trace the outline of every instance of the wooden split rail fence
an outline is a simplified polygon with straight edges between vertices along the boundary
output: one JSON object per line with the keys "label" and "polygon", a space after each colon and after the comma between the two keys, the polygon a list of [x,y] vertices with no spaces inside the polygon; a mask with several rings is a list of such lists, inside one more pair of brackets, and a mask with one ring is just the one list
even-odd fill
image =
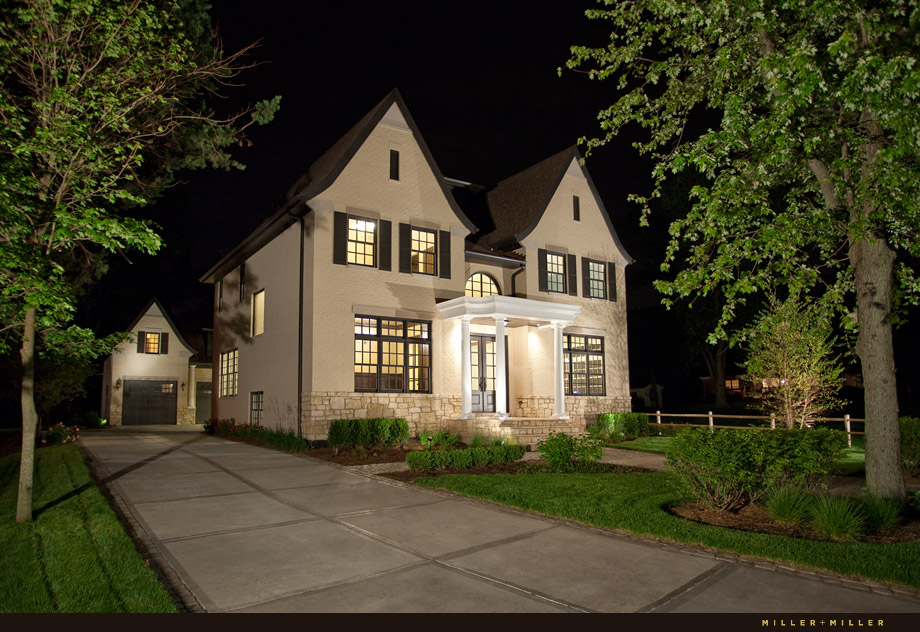
{"label": "wooden split rail fence", "polygon": [[[694,424],[686,423],[681,425],[692,427],[727,428],[739,428],[739,426],[719,425],[714,424],[715,418],[763,421],[769,421],[771,430],[776,428],[776,416],[728,415],[718,415],[709,410],[708,415],[688,413],[690,414],[663,413],[659,410],[654,413],[658,425],[662,425],[662,417],[689,418],[699,419],[704,416],[708,416],[708,424]],[[865,432],[852,431],[851,423],[865,423],[865,419],[853,418],[848,414],[840,418],[817,417],[805,423],[811,426],[816,422],[843,422],[848,439],[848,446],[852,448],[852,437],[856,435],[863,436]]]}

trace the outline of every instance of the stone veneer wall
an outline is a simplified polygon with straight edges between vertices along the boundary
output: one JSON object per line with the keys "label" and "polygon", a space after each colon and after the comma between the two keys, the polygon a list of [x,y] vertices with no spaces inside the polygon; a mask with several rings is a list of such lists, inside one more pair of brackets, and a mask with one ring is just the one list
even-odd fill
{"label": "stone veneer wall", "polygon": [[[631,412],[631,400],[627,397],[599,397],[565,396],[565,411],[573,423],[580,424],[583,428],[596,422],[596,415],[602,413]],[[532,396],[516,398],[517,406],[512,408],[512,417],[545,418],[554,416],[555,410],[555,401],[553,397]]]}
{"label": "stone veneer wall", "polygon": [[196,423],[196,408],[186,407],[179,407],[177,414],[177,425],[192,425]]}
{"label": "stone veneer wall", "polygon": [[114,426],[118,426],[122,425],[122,412],[123,408],[120,404],[111,403],[110,406],[110,412],[109,417],[107,420],[109,425]]}
{"label": "stone veneer wall", "polygon": [[345,392],[314,392],[304,396],[302,403],[303,415],[302,428],[304,437],[310,440],[323,440],[327,438],[330,422],[339,419],[372,418],[406,418],[412,437],[423,431],[438,431],[447,420],[461,414],[461,397],[416,393],[367,393]]}

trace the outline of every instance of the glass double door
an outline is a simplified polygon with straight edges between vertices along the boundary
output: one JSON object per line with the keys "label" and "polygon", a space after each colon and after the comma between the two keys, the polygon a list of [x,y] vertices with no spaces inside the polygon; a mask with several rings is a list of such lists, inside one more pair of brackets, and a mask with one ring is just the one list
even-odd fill
{"label": "glass double door", "polygon": [[[472,394],[471,407],[472,412],[496,412],[496,341],[494,335],[486,335],[472,334],[470,337]],[[507,383],[507,362],[506,364],[506,385]]]}

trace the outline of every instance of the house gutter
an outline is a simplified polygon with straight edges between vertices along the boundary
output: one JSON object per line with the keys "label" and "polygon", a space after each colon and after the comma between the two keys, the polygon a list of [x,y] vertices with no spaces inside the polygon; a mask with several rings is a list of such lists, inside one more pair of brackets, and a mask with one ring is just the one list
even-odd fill
{"label": "house gutter", "polygon": [[304,314],[305,236],[305,222],[304,218],[305,212],[296,212],[292,210],[288,213],[297,219],[300,225],[299,280],[298,326],[297,401],[297,437],[302,439],[302,406],[303,384],[303,348],[304,336],[303,332]]}
{"label": "house gutter", "polygon": [[525,265],[523,262],[520,264],[520,268],[511,275],[511,296],[517,296],[516,290],[515,277],[519,274],[525,270]]}

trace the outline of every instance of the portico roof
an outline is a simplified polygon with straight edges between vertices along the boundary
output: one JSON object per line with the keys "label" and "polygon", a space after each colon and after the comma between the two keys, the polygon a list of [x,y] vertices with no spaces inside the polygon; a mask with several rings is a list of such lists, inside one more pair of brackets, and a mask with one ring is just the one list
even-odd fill
{"label": "portico roof", "polygon": [[487,297],[458,297],[437,305],[443,319],[492,317],[503,316],[508,319],[536,322],[556,322],[571,325],[580,311],[580,306],[561,303],[536,300],[510,296],[495,295]]}

